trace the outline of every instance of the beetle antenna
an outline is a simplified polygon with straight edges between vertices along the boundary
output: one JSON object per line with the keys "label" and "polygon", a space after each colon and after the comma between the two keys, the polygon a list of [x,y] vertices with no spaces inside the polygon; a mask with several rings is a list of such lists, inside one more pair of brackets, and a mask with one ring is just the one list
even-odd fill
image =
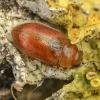
{"label": "beetle antenna", "polygon": [[11,85],[11,93],[14,99],[17,100],[17,99],[14,94],[13,89],[13,85]]}
{"label": "beetle antenna", "polygon": [[44,81],[45,80],[42,81],[38,84],[37,85],[31,92],[35,91],[37,88],[41,86]]}

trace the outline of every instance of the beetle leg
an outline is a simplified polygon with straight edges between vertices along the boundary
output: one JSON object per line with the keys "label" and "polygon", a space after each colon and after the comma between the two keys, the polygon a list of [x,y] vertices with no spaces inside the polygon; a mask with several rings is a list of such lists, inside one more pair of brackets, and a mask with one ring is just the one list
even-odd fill
{"label": "beetle leg", "polygon": [[31,61],[35,60],[35,58],[33,57],[28,56],[28,60]]}
{"label": "beetle leg", "polygon": [[48,70],[49,66],[47,63],[45,67],[45,72]]}

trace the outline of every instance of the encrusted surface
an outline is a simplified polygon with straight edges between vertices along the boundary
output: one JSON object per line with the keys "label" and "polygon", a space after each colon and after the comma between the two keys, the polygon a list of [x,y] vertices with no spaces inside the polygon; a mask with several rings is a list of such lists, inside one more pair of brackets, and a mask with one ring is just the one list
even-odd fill
{"label": "encrusted surface", "polygon": [[[96,86],[95,81],[91,86],[91,81],[92,81],[97,78],[100,82],[100,77],[99,70],[97,70],[99,66],[96,64],[91,62],[86,64],[85,64],[79,68],[77,69],[76,70],[74,76],[75,76],[74,79],[70,84],[66,85],[61,89],[52,95],[52,97],[50,97],[47,99],[45,100],[87,100],[91,99],[92,100],[96,100],[93,98],[97,98],[95,99],[98,100],[100,93],[100,83],[97,87],[99,88],[95,88],[95,84]],[[90,80],[89,81],[86,77],[86,74],[90,72],[98,73],[97,74],[97,76]]]}

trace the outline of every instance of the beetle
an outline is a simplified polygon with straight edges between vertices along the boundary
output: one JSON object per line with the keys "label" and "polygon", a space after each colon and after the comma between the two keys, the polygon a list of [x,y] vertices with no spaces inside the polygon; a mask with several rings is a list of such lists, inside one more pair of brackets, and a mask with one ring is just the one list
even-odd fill
{"label": "beetle", "polygon": [[69,39],[67,39],[65,35],[62,33],[52,28],[42,24],[38,23],[26,23],[19,25],[14,28],[11,33],[15,46],[21,51],[30,57],[34,59],[40,60],[41,61],[49,65],[55,66],[55,65],[62,68],[68,68],[73,67],[80,64],[82,60],[82,55],[75,44],[71,44]]}

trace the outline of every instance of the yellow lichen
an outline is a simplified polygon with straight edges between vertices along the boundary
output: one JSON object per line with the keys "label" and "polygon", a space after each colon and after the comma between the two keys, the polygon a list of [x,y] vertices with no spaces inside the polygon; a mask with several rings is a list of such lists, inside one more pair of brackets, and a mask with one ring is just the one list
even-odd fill
{"label": "yellow lichen", "polygon": [[91,12],[95,12],[94,8],[95,9],[100,9],[100,0],[82,0],[83,2],[82,8],[87,12],[90,13]]}
{"label": "yellow lichen", "polygon": [[[84,22],[86,22],[82,25],[81,25],[83,29],[82,31],[81,28],[77,28],[77,31],[75,32],[80,32],[76,34],[78,35],[79,36],[74,36],[79,38],[74,38],[76,39],[73,38],[74,34],[74,30],[73,33],[69,31],[68,35],[69,33],[69,37],[72,42],[72,43],[76,43],[81,41],[86,37],[88,36],[90,40],[91,39],[95,37],[98,38],[100,37],[100,33],[99,35],[100,31],[100,12],[96,13],[91,13],[88,15],[87,24],[86,21],[83,21]],[[78,21],[82,22],[82,21],[84,16],[82,15],[78,16],[80,17],[74,17],[73,23],[76,23],[74,22],[79,23]],[[77,34],[81,34],[82,35],[79,35]],[[72,27],[71,31],[73,29]],[[83,36],[84,33],[84,38]]]}
{"label": "yellow lichen", "polygon": [[[91,25],[87,27],[88,26],[81,27],[83,28],[79,28],[73,29],[73,28],[69,30],[69,31],[68,35],[70,39],[73,44],[80,42],[85,38],[87,38],[87,40],[95,38],[100,38],[100,23],[98,24]],[[76,35],[75,38],[73,38],[75,33],[76,31]],[[74,32],[74,30],[75,30],[75,31]],[[76,37],[77,37],[77,38],[76,39]]]}
{"label": "yellow lichen", "polygon": [[69,0],[58,0],[58,5],[62,7],[67,8],[69,3]]}
{"label": "yellow lichen", "polygon": [[48,1],[48,5],[51,7],[56,8],[67,8],[69,3],[69,0],[56,0],[55,2],[52,0],[46,0]]}
{"label": "yellow lichen", "polygon": [[[52,0],[48,0],[48,3],[49,7],[54,8],[56,8],[54,9],[54,10],[58,9],[62,10],[59,8],[65,8],[65,11],[67,11],[67,13],[64,13],[64,16],[57,16],[61,14],[60,13],[59,11],[57,15],[56,13],[56,20],[59,25],[61,25],[68,30],[68,34],[69,38],[71,41],[71,43],[75,44],[81,41],[85,38],[90,37],[87,39],[91,39],[95,37],[98,38],[100,37],[100,24],[99,26],[100,22],[100,10],[99,12],[100,6],[99,8],[100,1],[88,0],[84,0],[80,1],[83,3],[76,2],[78,1],[74,2],[73,0],[69,1],[71,0],[55,0],[57,1]],[[85,12],[90,12],[87,14],[83,12]],[[96,8],[97,10],[97,11],[95,10]],[[93,10],[94,8],[94,12]],[[70,15],[69,13],[70,11]]]}
{"label": "yellow lichen", "polygon": [[100,22],[99,24],[91,25],[87,27],[88,26],[84,27],[84,31],[85,37],[88,36],[90,38],[88,39],[99,38],[100,36]]}
{"label": "yellow lichen", "polygon": [[77,28],[82,27],[86,24],[87,20],[86,16],[82,13],[78,14],[77,16],[73,16],[73,21],[74,25],[72,26],[77,27],[79,27]]}
{"label": "yellow lichen", "polygon": [[86,26],[87,27],[92,25],[99,24],[100,22],[100,13],[93,13],[88,16],[88,20]]}
{"label": "yellow lichen", "polygon": [[60,8],[60,6],[56,4],[53,0],[47,0],[48,2],[49,7],[58,8]]}
{"label": "yellow lichen", "polygon": [[78,27],[79,28],[86,24],[87,20],[86,15],[82,12],[81,5],[76,3],[72,4],[70,4],[68,8],[69,12],[70,10],[73,16],[72,19],[73,17],[73,27]]}
{"label": "yellow lichen", "polygon": [[72,45],[73,43],[77,43],[77,42],[82,40],[84,37],[84,35],[82,31],[85,31],[81,28],[82,29],[76,28],[72,28],[68,30],[68,36],[71,40]]}
{"label": "yellow lichen", "polygon": [[68,8],[69,8],[69,9],[72,13],[74,16],[79,15],[81,13],[81,9],[79,8],[81,8],[80,4],[74,3],[75,4],[70,4]]}
{"label": "yellow lichen", "polygon": [[[99,44],[99,38],[97,42],[97,39],[93,40],[95,39],[91,40],[90,42],[90,40],[87,42],[85,42],[83,41],[77,44],[78,48],[82,51],[83,55],[83,60],[82,60],[84,63],[92,61],[94,61],[98,63],[100,62],[99,48],[97,48],[97,46],[100,47],[98,46]],[[95,41],[96,42],[93,42],[91,41]],[[96,46],[93,46],[94,45]]]}

